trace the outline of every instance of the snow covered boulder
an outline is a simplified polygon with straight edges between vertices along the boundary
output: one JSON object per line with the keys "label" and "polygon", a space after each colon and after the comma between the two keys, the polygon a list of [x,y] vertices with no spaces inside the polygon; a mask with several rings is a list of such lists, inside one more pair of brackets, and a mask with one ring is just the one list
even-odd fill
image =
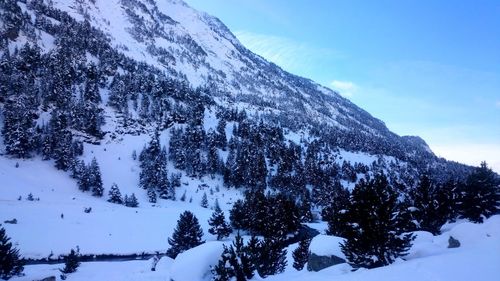
{"label": "snow covered boulder", "polygon": [[211,267],[217,264],[223,251],[223,243],[218,241],[210,241],[188,250],[178,255],[171,266],[171,280],[176,281],[191,281],[195,280],[200,281],[207,280],[211,280]]}
{"label": "snow covered boulder", "polygon": [[323,269],[328,267],[346,262],[346,259],[340,248],[340,243],[344,243],[344,239],[340,237],[324,235],[317,235],[311,242],[310,249],[310,253],[307,265],[307,271],[319,271]]}

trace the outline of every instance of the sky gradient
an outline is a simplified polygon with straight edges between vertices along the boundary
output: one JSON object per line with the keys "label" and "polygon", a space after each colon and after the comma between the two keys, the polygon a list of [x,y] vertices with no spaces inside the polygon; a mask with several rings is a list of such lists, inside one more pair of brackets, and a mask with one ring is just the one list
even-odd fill
{"label": "sky gradient", "polygon": [[359,106],[386,123],[389,129],[400,135],[417,135],[422,137],[436,154],[445,158],[478,166],[481,160],[486,160],[495,171],[500,172],[500,1],[439,1],[425,0],[384,1],[334,0],[315,1],[297,0],[187,0],[187,4],[221,19],[246,47],[290,72],[306,77],[338,91]]}

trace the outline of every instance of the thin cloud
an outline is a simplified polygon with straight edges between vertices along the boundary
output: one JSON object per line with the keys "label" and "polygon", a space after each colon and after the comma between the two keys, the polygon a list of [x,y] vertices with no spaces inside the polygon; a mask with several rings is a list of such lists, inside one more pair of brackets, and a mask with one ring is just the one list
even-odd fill
{"label": "thin cloud", "polygon": [[271,35],[260,34],[244,31],[237,31],[233,33],[243,45],[255,53],[293,73],[305,74],[308,70],[316,68],[320,64],[327,58],[332,59],[341,57],[339,53],[331,49],[319,48],[302,43],[283,37]]}
{"label": "thin cloud", "polygon": [[496,105],[497,108],[500,108],[500,101],[497,101],[495,105]]}
{"label": "thin cloud", "polygon": [[333,89],[337,91],[342,95],[346,97],[351,97],[354,95],[358,88],[358,86],[354,83],[350,81],[347,81],[333,80],[330,84]]}

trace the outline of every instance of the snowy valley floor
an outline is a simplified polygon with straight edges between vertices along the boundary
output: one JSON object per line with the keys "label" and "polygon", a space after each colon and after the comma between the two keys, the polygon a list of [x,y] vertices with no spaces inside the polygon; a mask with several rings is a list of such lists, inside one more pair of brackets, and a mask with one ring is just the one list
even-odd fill
{"label": "snowy valley floor", "polygon": [[[117,152],[110,147],[95,149],[92,154],[108,163],[103,165],[105,186],[107,190],[112,182],[117,182],[124,194],[135,192],[140,202],[140,208],[130,208],[106,202],[104,198],[97,198],[77,190],[76,182],[65,173],[55,170],[50,162],[37,159],[21,161],[2,159],[0,163],[0,221],[22,256],[29,258],[45,258],[52,253],[56,256],[67,253],[78,245],[82,254],[128,254],[159,251],[164,253],[168,247],[167,238],[171,236],[180,213],[189,209],[197,216],[204,231],[205,246],[184,253],[175,261],[163,257],[154,273],[150,269],[151,261],[93,262],[82,263],[77,272],[69,275],[67,280],[156,280],[195,281],[210,280],[209,265],[215,263],[220,256],[221,244],[214,241],[215,237],[207,233],[207,221],[213,210],[200,207],[199,202],[204,191],[208,193],[211,206],[217,197],[227,216],[230,205],[241,195],[234,190],[222,189],[212,194],[206,190],[197,191],[203,183],[213,187],[220,183],[220,179],[184,179],[178,196],[187,191],[187,201],[163,201],[153,206],[147,202],[145,192],[137,187],[138,170],[137,161],[131,160],[129,149]],[[500,216],[494,216],[481,225],[462,221],[444,226],[442,235],[436,236],[420,231],[406,260],[400,260],[392,265],[382,268],[352,272],[347,264],[337,265],[316,273],[305,271],[299,272],[292,268],[293,261],[291,253],[297,245],[291,245],[288,249],[288,266],[284,273],[266,278],[271,281],[300,280],[367,280],[463,281],[498,281],[500,274]],[[25,275],[11,280],[36,280],[50,276],[58,276],[63,264],[48,265],[30,265],[25,267]],[[338,238],[319,235],[313,242],[315,254],[339,254]],[[461,241],[461,248],[447,249],[449,235]],[[30,192],[41,201],[27,201],[26,197]],[[310,224],[324,233],[325,224]],[[2,222],[17,218],[17,224],[6,224]],[[92,206],[92,212],[86,214],[83,209]],[[139,144],[144,140],[137,139],[135,143]],[[231,237],[223,243],[231,243]],[[22,169],[16,168],[16,161]]]}
{"label": "snowy valley floor", "polygon": [[[337,265],[315,273],[304,270],[299,272],[295,270],[289,265],[284,273],[269,277],[265,280],[275,281],[296,280],[324,281],[329,280],[367,280],[374,281],[378,280],[391,281],[410,280],[421,281],[465,281],[476,280],[480,281],[497,280],[500,275],[500,215],[491,218],[483,224],[473,224],[466,222],[457,223],[441,235],[434,237],[427,233],[420,232],[406,261],[401,260],[390,266],[369,270],[359,270],[351,273],[349,265],[343,264]],[[68,276],[68,280],[170,280],[172,269],[176,272],[176,279],[186,280],[196,277],[191,273],[200,273],[199,280],[211,280],[204,270],[192,270],[197,265],[206,266],[206,264],[196,264],[196,257],[192,258],[191,269],[186,262],[179,264],[168,258],[162,258],[155,272],[150,271],[150,261],[104,262],[92,262],[82,263],[77,272]],[[58,268],[62,268],[62,264],[55,265],[35,265],[27,266],[25,270],[26,276],[12,280],[31,280],[59,274]],[[447,249],[447,239],[451,235],[458,239],[462,244],[460,248],[452,249]],[[181,271],[185,271],[186,276],[178,277]],[[293,249],[296,245],[292,245],[289,249]],[[255,276],[254,280],[261,280]],[[290,265],[293,260],[289,260]]]}

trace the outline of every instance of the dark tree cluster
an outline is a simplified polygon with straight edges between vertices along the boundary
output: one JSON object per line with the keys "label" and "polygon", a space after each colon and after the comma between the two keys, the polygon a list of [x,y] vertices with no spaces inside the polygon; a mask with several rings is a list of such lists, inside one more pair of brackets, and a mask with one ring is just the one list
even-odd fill
{"label": "dark tree cluster", "polygon": [[428,231],[434,234],[439,234],[441,226],[448,221],[452,221],[458,217],[465,218],[475,222],[481,222],[486,218],[499,213],[500,205],[500,182],[498,176],[483,162],[480,167],[475,168],[465,182],[450,181],[443,183],[436,182],[427,174],[423,174],[415,186],[411,188],[404,187],[396,189],[383,173],[377,174],[372,178],[368,177],[361,180],[357,183],[352,193],[337,184],[332,189],[330,204],[322,212],[323,218],[328,221],[328,233],[346,238],[346,242],[342,245],[342,249],[352,267],[364,267],[371,268],[390,264],[398,257],[404,256],[411,245],[412,237],[411,231],[418,230]]}
{"label": "dark tree cluster", "polygon": [[267,237],[273,237],[284,238],[287,234],[296,232],[300,226],[300,211],[294,200],[284,194],[266,195],[261,191],[249,192],[245,195],[245,200],[239,200],[234,204],[230,214],[231,223],[234,228],[248,231],[253,234],[260,235]]}
{"label": "dark tree cluster", "polygon": [[439,185],[433,182],[429,177],[430,176],[424,174],[415,188],[411,189],[409,195],[409,205],[411,205],[411,218],[415,225],[415,229],[428,231],[434,234],[439,234],[441,226],[449,219],[454,217],[453,213],[457,206],[450,206],[453,202],[453,194],[447,193],[447,188],[443,185]]}
{"label": "dark tree cluster", "polygon": [[101,172],[98,164],[96,158],[93,158],[90,165],[86,166],[81,162],[77,162],[75,171],[79,189],[84,192],[91,191],[93,196],[102,197],[104,193],[103,183],[102,181]]}
{"label": "dark tree cluster", "polygon": [[135,208],[139,206],[138,200],[137,199],[134,193],[133,192],[130,196],[126,195],[125,195],[123,200],[123,204],[127,207]]}
{"label": "dark tree cluster", "polygon": [[200,177],[204,175],[211,175],[212,177],[223,172],[224,165],[218,150],[224,148],[221,140],[226,138],[224,131],[222,135],[212,130],[205,132],[203,125],[204,107],[197,107],[190,114],[190,120],[185,128],[172,128],[169,149],[169,159],[173,161],[176,168],[185,170],[188,175],[195,177]]}
{"label": "dark tree cluster", "polygon": [[353,191],[350,202],[345,213],[342,214],[343,220],[347,222],[345,226],[346,242],[341,247],[349,262],[353,267],[362,267],[371,268],[391,264],[397,257],[405,255],[410,247],[413,237],[411,233],[406,233],[404,218],[405,218],[404,209],[400,208],[398,201],[398,194],[388,183],[385,175],[380,174],[371,179],[361,180],[356,186]]}
{"label": "dark tree cluster", "polygon": [[146,190],[151,203],[156,203],[157,199],[157,193],[159,193],[162,199],[175,199],[175,194],[174,187],[168,182],[167,161],[167,156],[166,149],[160,147],[159,132],[156,132],[149,143],[143,149],[139,156],[140,165],[141,169],[139,182],[141,187]]}
{"label": "dark tree cluster", "polygon": [[480,166],[471,173],[462,187],[460,194],[460,201],[458,201],[460,217],[466,218],[474,222],[483,222],[483,218],[487,218],[493,215],[500,213],[500,178],[487,166],[486,162],[482,162]]}
{"label": "dark tree cluster", "polygon": [[224,249],[218,264],[212,270],[213,276],[213,280],[222,281],[236,280],[241,281],[250,280],[255,274],[255,270],[262,278],[283,272],[286,266],[286,249],[283,248],[282,243],[278,240],[267,238],[260,240],[253,236],[245,245],[242,238],[238,232],[232,245],[228,247],[224,245]]}
{"label": "dark tree cluster", "polygon": [[416,187],[410,190],[408,198],[408,202],[403,202],[411,207],[411,219],[415,222],[414,229],[428,231],[439,235],[441,226],[448,221],[453,221],[457,218],[466,218],[473,222],[480,223],[486,218],[499,213],[500,205],[500,180],[496,174],[483,162],[480,166],[474,169],[464,182],[459,182],[451,180],[443,183],[437,183],[425,174],[421,177]]}

